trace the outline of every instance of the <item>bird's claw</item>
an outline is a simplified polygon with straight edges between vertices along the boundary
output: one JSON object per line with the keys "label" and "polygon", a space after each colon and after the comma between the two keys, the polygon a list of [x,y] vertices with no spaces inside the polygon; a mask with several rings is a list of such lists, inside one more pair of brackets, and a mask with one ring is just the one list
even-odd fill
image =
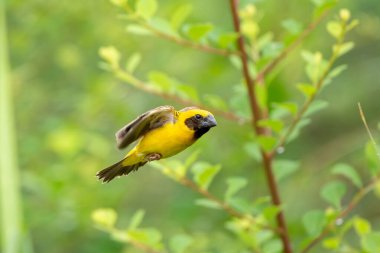
{"label": "bird's claw", "polygon": [[162,158],[161,154],[157,153],[151,153],[150,155],[149,153],[146,157],[146,160],[150,162],[152,161],[159,160]]}

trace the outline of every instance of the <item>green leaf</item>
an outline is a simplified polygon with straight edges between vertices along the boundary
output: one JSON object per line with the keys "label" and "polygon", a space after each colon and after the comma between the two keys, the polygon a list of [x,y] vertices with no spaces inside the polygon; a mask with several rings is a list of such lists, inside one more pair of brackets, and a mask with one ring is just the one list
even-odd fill
{"label": "green leaf", "polygon": [[126,69],[129,73],[133,73],[134,72],[141,61],[141,54],[137,53],[133,53],[129,58],[126,65]]}
{"label": "green leaf", "polygon": [[126,31],[133,34],[140,35],[144,35],[144,36],[148,35],[152,35],[152,32],[143,27],[139,25],[133,24],[126,26]]}
{"label": "green leaf", "polygon": [[361,243],[362,247],[366,252],[371,253],[376,253],[380,252],[380,233],[378,232],[374,232],[369,234],[364,235],[361,239]]}
{"label": "green leaf", "polygon": [[280,133],[283,129],[284,125],[283,121],[275,119],[263,119],[258,122],[258,125],[261,127],[269,128],[270,129],[277,133]]}
{"label": "green leaf", "polygon": [[347,69],[347,65],[340,65],[336,67],[331,70],[328,75],[326,79],[329,80],[334,78],[340,74],[342,72]]}
{"label": "green leaf", "polygon": [[137,228],[141,223],[144,217],[145,213],[145,211],[143,210],[139,210],[135,212],[131,219],[130,225],[128,226],[128,230],[133,230],[137,229]]}
{"label": "green leaf", "polygon": [[178,30],[179,28],[191,13],[192,9],[192,5],[188,3],[186,3],[181,5],[174,10],[173,14],[170,19],[170,22],[171,26],[174,30]]}
{"label": "green leaf", "polygon": [[283,102],[281,103],[273,103],[273,106],[276,108],[280,108],[287,111],[288,112],[293,116],[296,116],[298,112],[298,105],[296,103],[290,102]]}
{"label": "green leaf", "polygon": [[200,24],[188,25],[186,30],[187,36],[188,34],[189,38],[195,41],[199,41],[204,37],[210,32],[213,30],[213,25],[209,23],[205,23],[207,24]]}
{"label": "green leaf", "polygon": [[148,73],[148,78],[155,87],[162,91],[168,92],[172,92],[174,90],[175,82],[166,74],[162,72],[156,71],[152,71]]}
{"label": "green leaf", "polygon": [[346,191],[346,187],[343,183],[336,181],[327,184],[322,188],[321,193],[321,197],[326,201],[334,206],[338,209],[341,207],[341,200],[344,195]]}
{"label": "green leaf", "polygon": [[295,172],[299,167],[300,163],[298,161],[288,160],[275,160],[273,164],[273,167],[276,178],[276,182],[277,180],[278,182]]}
{"label": "green leaf", "polygon": [[327,107],[328,106],[328,102],[327,101],[319,100],[314,100],[310,105],[304,114],[304,117],[307,117],[313,114],[314,113],[319,111]]}
{"label": "green leaf", "polygon": [[289,136],[287,142],[288,143],[290,142],[299,136],[300,133],[302,128],[303,128],[309,124],[310,124],[311,120],[308,118],[304,118],[302,119],[301,119],[292,132]]}
{"label": "green leaf", "polygon": [[322,232],[322,230],[326,223],[325,213],[319,210],[313,210],[308,212],[303,216],[302,220],[304,227],[306,231],[309,236],[314,237],[318,235]]}
{"label": "green leaf", "polygon": [[171,238],[169,244],[170,252],[177,253],[184,253],[187,248],[194,242],[193,238],[185,234],[178,234]]}
{"label": "green leaf", "polygon": [[195,150],[197,151],[194,151],[191,155],[187,157],[185,161],[184,166],[187,168],[193,164],[197,159],[200,153],[200,150]]}
{"label": "green leaf", "polygon": [[93,221],[98,225],[102,227],[111,228],[113,227],[117,219],[117,214],[113,209],[109,208],[101,208],[93,211],[91,215]]}
{"label": "green leaf", "polygon": [[121,56],[119,51],[113,46],[109,46],[105,47],[101,47],[99,50],[99,54],[101,58],[107,62],[110,66],[114,68],[118,68]]}
{"label": "green leaf", "polygon": [[207,189],[210,184],[217,173],[220,171],[221,167],[220,165],[211,165],[205,162],[196,162],[192,167],[192,171],[194,175],[194,180],[200,188],[205,189]]}
{"label": "green leaf", "polygon": [[330,34],[331,35],[337,39],[341,37],[342,35],[342,26],[339,22],[335,21],[331,21],[327,23],[327,29]]}
{"label": "green leaf", "polygon": [[338,249],[341,243],[341,238],[337,237],[331,237],[329,238],[325,238],[327,239],[323,240],[322,244],[324,248],[333,250]]}
{"label": "green leaf", "polygon": [[365,156],[367,160],[368,166],[370,171],[373,176],[377,175],[380,171],[380,159],[379,161],[380,154],[378,154],[378,149],[375,148],[372,142],[373,141],[368,141],[365,147]]}
{"label": "green leaf", "polygon": [[157,9],[157,1],[155,0],[138,0],[137,4],[136,5],[136,12],[144,18],[148,20],[149,19],[156,13]]}
{"label": "green leaf", "polygon": [[257,143],[253,142],[249,142],[244,145],[244,149],[250,157],[259,162],[262,160],[261,154],[260,147]]}
{"label": "green leaf", "polygon": [[271,136],[270,136],[261,135],[257,137],[258,142],[263,150],[268,152],[272,150],[275,146],[277,142],[277,139],[275,137]]}
{"label": "green leaf", "polygon": [[227,201],[227,202],[240,190],[246,186],[248,182],[247,179],[240,177],[233,177],[227,179],[227,189],[225,193],[225,201]]}
{"label": "green leaf", "polygon": [[175,37],[179,37],[179,35],[177,31],[173,30],[170,23],[165,19],[158,17],[153,17],[150,22],[151,25],[157,30],[165,34],[171,35],[171,36]]}
{"label": "green leaf", "polygon": [[222,207],[217,203],[216,202],[209,199],[204,199],[204,198],[202,199],[198,199],[195,201],[196,205],[197,205],[209,208],[216,209],[222,209]]}
{"label": "green leaf", "polygon": [[316,93],[316,87],[311,85],[312,84],[310,84],[301,83],[297,85],[297,89],[301,91],[306,98],[310,98],[312,96]]}
{"label": "green leaf", "polygon": [[183,84],[179,84],[177,85],[176,86],[176,93],[181,97],[186,99],[190,99],[194,101],[195,102],[199,102],[199,98],[197,89],[192,86]]}
{"label": "green leaf", "polygon": [[277,239],[273,239],[273,240],[268,241],[263,244],[262,248],[262,252],[265,253],[278,253],[283,252],[283,245],[281,241],[282,240]]}
{"label": "green leaf", "polygon": [[222,111],[227,111],[228,109],[228,107],[225,101],[225,100],[218,96],[213,94],[205,94],[203,97],[206,103],[217,109],[224,110]]}
{"label": "green leaf", "polygon": [[360,217],[355,217],[354,220],[354,227],[357,234],[361,237],[370,233],[371,231],[371,225],[367,220]]}
{"label": "green leaf", "polygon": [[162,238],[162,236],[160,232],[156,229],[152,228],[144,228],[146,229],[129,230],[128,232],[128,236],[132,238],[134,240],[148,245],[156,249],[161,249],[162,247],[161,243],[160,242]]}
{"label": "green leaf", "polygon": [[362,182],[360,177],[356,171],[353,167],[347,164],[341,163],[339,163],[334,166],[331,171],[334,174],[342,175],[348,178],[353,184],[359,188],[362,186]]}
{"label": "green leaf", "polygon": [[302,24],[299,22],[293,19],[286,19],[281,22],[282,26],[291,34],[295,35],[300,33],[302,30]]}
{"label": "green leaf", "polygon": [[345,54],[351,50],[352,50],[355,44],[353,43],[355,42],[345,42],[345,43],[337,45],[334,45],[333,48],[333,52],[338,55],[336,56],[341,56]]}
{"label": "green leaf", "polygon": [[222,48],[226,48],[230,46],[230,45],[235,43],[238,37],[238,34],[234,33],[224,33],[219,36],[218,41],[217,41],[219,46]]}

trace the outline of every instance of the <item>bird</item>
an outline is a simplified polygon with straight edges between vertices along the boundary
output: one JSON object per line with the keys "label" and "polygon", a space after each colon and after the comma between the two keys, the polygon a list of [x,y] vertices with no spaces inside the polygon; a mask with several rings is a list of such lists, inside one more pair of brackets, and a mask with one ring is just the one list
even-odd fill
{"label": "bird", "polygon": [[128,174],[133,171],[137,171],[142,166],[149,162],[166,158],[173,156],[184,150],[190,146],[217,124],[215,117],[209,111],[201,109],[197,107],[187,107],[177,111],[173,106],[165,105],[150,110],[144,113],[117,131],[115,135],[118,148],[122,150],[137,140],[136,145],[132,148],[122,160],[98,172],[96,175],[101,182],[108,183],[116,177]]}

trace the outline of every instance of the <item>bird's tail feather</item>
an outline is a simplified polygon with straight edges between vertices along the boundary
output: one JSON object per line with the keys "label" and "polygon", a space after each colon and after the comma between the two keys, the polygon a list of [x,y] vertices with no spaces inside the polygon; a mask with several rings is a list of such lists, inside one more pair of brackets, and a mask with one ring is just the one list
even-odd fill
{"label": "bird's tail feather", "polygon": [[132,171],[137,171],[139,167],[143,166],[146,162],[146,161],[135,163],[137,164],[128,165],[124,165],[123,162],[124,162],[126,158],[124,158],[124,159],[100,171],[96,174],[99,180],[104,181],[102,182],[107,183],[112,180],[116,177],[118,176],[127,175]]}

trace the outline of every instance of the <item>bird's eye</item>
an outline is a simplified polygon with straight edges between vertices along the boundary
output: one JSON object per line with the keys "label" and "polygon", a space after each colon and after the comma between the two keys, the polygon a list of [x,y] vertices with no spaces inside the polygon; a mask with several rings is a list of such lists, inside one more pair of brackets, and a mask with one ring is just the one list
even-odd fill
{"label": "bird's eye", "polygon": [[198,120],[202,118],[203,117],[199,114],[196,114],[195,116],[196,120],[197,118]]}

